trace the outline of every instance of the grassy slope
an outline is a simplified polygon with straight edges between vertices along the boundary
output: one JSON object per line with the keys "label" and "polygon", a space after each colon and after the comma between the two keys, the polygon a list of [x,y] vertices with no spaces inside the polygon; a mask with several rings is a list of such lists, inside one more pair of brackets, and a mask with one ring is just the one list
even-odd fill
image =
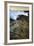
{"label": "grassy slope", "polygon": [[11,27],[10,25],[10,39],[28,39],[29,37],[29,17],[27,16],[22,16],[24,15],[20,16],[19,15],[19,19],[18,17],[17,20],[10,23]]}

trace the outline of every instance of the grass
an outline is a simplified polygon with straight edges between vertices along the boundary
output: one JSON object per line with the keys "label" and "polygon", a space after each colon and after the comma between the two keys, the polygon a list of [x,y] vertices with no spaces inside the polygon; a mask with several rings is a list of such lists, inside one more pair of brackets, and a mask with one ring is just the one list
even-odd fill
{"label": "grass", "polygon": [[[29,16],[20,16],[19,19],[10,23],[11,27],[10,25],[10,39],[29,39]],[[12,24],[13,24],[13,25],[12,26]]]}

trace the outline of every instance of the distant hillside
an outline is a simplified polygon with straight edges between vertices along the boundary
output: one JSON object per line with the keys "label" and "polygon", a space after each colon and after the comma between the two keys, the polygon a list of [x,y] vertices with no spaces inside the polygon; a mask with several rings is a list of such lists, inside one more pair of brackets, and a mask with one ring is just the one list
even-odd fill
{"label": "distant hillside", "polygon": [[29,16],[21,15],[17,15],[20,16],[16,19],[18,20],[22,20],[23,21],[24,20],[29,21]]}

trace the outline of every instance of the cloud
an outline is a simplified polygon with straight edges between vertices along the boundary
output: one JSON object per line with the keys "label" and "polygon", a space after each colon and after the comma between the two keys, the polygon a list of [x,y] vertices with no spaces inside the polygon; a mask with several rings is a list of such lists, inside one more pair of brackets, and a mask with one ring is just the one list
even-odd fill
{"label": "cloud", "polygon": [[26,13],[22,11],[10,11],[10,13],[9,14],[12,19],[16,20],[19,14],[20,15],[24,15],[28,16],[28,13]]}

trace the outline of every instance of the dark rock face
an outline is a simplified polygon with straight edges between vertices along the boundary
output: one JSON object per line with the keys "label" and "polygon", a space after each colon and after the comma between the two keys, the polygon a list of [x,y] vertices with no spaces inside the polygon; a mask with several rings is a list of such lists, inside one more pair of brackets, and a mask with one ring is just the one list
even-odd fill
{"label": "dark rock face", "polygon": [[11,21],[10,26],[10,40],[15,39],[29,39],[29,16],[19,15],[19,17],[15,20],[17,21],[13,21],[9,20]]}

